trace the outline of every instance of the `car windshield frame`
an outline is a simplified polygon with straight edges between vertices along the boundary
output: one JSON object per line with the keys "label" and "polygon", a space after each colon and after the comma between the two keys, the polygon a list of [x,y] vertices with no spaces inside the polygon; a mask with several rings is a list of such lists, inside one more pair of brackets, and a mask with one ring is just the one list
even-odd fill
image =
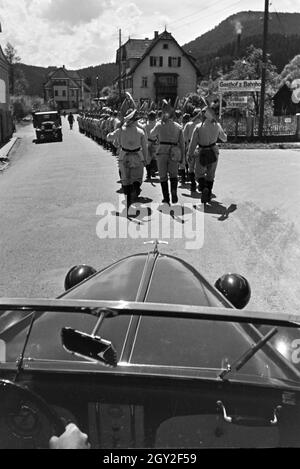
{"label": "car windshield frame", "polygon": [[[144,317],[154,317],[201,320],[213,320],[221,322],[244,323],[253,328],[258,324],[289,327],[298,329],[300,325],[300,318],[299,314],[289,315],[278,313],[270,314],[242,311],[231,308],[219,308],[183,305],[175,305],[152,303],[145,303],[121,301],[75,300],[59,299],[55,300],[27,299],[0,299],[0,314],[4,311],[18,311],[21,315],[20,321],[33,313],[57,313],[86,314],[95,318],[95,322],[103,313],[110,319],[124,316],[131,317],[137,316]],[[146,365],[142,363],[124,363],[120,360],[117,368],[109,371],[118,373],[118,369],[138,373],[152,372],[156,370],[160,376],[172,375],[176,369],[180,376],[184,374],[188,377],[201,377],[205,376],[209,379],[220,379],[221,368],[197,366],[187,367],[178,365],[170,366],[165,366],[157,364]],[[76,370],[93,369],[98,372],[103,369],[102,365],[82,360],[74,361],[72,365],[62,360],[56,360],[26,357],[24,361],[24,368],[47,369]],[[290,384],[300,388],[300,373],[295,366],[286,361],[282,355],[273,347],[271,347],[274,356],[278,355],[279,362],[283,362]],[[242,373],[234,373],[229,377],[229,381],[248,381],[265,383],[269,380],[261,379],[255,375],[249,375]],[[0,363],[0,368],[11,368],[12,363]],[[273,375],[268,383],[282,380]],[[110,341],[110,336],[104,338]],[[258,336],[257,341],[263,336]],[[236,359],[241,358],[236,355]]]}

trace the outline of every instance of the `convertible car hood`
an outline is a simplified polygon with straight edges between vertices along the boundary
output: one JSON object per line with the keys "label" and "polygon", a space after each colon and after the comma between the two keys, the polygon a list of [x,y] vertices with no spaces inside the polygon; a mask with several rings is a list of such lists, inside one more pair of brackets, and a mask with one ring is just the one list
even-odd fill
{"label": "convertible car hood", "polygon": [[220,307],[233,307],[198,271],[182,260],[168,255],[150,253],[131,256],[116,263],[101,271],[66,293],[62,297],[81,299],[110,300],[118,300],[192,305]]}

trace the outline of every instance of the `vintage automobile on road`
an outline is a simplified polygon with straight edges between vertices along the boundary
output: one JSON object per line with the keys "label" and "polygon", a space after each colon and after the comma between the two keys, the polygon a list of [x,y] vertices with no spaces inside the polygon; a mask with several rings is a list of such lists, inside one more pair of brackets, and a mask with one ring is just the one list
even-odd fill
{"label": "vintage automobile on road", "polygon": [[41,112],[43,111],[33,112],[33,125],[36,131],[36,142],[38,143],[46,141],[63,141],[62,130],[62,125],[60,113],[57,111],[49,111]]}
{"label": "vintage automobile on road", "polygon": [[138,254],[121,260],[99,271],[85,265],[73,267],[65,278],[66,291],[56,300],[42,300],[0,299],[0,448],[47,448],[51,436],[63,433],[66,423],[73,422],[88,435],[92,448],[231,448],[300,446],[300,373],[297,367],[298,359],[300,315],[256,313],[242,309],[250,299],[249,285],[243,277],[233,274],[221,277],[214,286],[190,265],[178,258],[158,252],[157,244],[151,252]]}

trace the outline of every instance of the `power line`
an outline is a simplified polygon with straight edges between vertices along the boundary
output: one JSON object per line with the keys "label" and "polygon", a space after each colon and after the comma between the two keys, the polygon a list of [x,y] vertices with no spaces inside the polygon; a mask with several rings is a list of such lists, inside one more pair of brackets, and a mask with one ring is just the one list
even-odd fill
{"label": "power line", "polygon": [[[209,6],[202,8],[202,10],[186,16],[170,22],[166,24],[168,26],[172,25],[176,23],[192,16],[194,20],[183,24],[178,26],[174,28],[171,29],[173,30],[177,30],[181,28],[189,25],[199,20],[199,16],[201,16],[203,12],[203,10],[207,10],[211,8],[213,6],[221,3],[218,1],[215,2],[210,4]],[[222,7],[222,12],[224,11],[229,11],[230,8],[240,3],[240,0],[234,2],[227,5],[225,5],[225,10]],[[201,17],[201,19],[205,19],[215,14],[215,12],[212,12],[207,15]],[[152,30],[151,32],[144,33],[142,34],[146,36],[147,37],[152,34]],[[130,37],[133,38],[133,36]]]}
{"label": "power line", "polygon": [[[174,28],[175,31],[183,27],[188,26],[196,21],[198,21],[198,18],[192,21],[179,26]],[[222,9],[222,13],[230,10],[232,6],[236,5],[240,3],[240,1],[238,1],[233,3],[229,5],[228,5],[226,9]],[[205,19],[210,17],[215,14],[215,12],[208,15],[203,16],[201,19]],[[199,16],[199,13],[198,15],[196,16]],[[200,14],[201,15],[201,12]]]}
{"label": "power line", "polygon": [[[181,21],[185,19],[193,16],[200,13],[199,10],[198,10],[193,13],[183,17],[179,18],[176,20],[170,22],[169,25],[171,25]],[[215,5],[220,3],[219,0],[215,2],[210,4],[209,6],[205,7],[202,8],[202,11],[210,8]]]}

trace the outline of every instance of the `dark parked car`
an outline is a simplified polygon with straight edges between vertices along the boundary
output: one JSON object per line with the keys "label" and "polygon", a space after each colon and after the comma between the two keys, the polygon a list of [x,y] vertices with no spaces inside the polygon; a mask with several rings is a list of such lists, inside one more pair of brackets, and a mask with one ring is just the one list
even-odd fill
{"label": "dark parked car", "polygon": [[100,271],[84,265],[71,268],[65,279],[65,293],[55,300],[0,300],[0,448],[47,448],[51,436],[63,433],[66,423],[73,422],[88,435],[92,448],[222,448],[300,446],[300,376],[298,362],[300,315],[256,313],[240,309],[249,302],[250,292],[246,279],[236,274],[221,277],[214,287],[191,266],[180,259],[159,253],[156,247],[153,252],[128,257]]}
{"label": "dark parked car", "polygon": [[50,141],[63,141],[62,130],[62,125],[60,113],[57,111],[49,111],[43,112],[39,111],[33,113],[33,125],[36,131],[36,138],[37,142]]}

